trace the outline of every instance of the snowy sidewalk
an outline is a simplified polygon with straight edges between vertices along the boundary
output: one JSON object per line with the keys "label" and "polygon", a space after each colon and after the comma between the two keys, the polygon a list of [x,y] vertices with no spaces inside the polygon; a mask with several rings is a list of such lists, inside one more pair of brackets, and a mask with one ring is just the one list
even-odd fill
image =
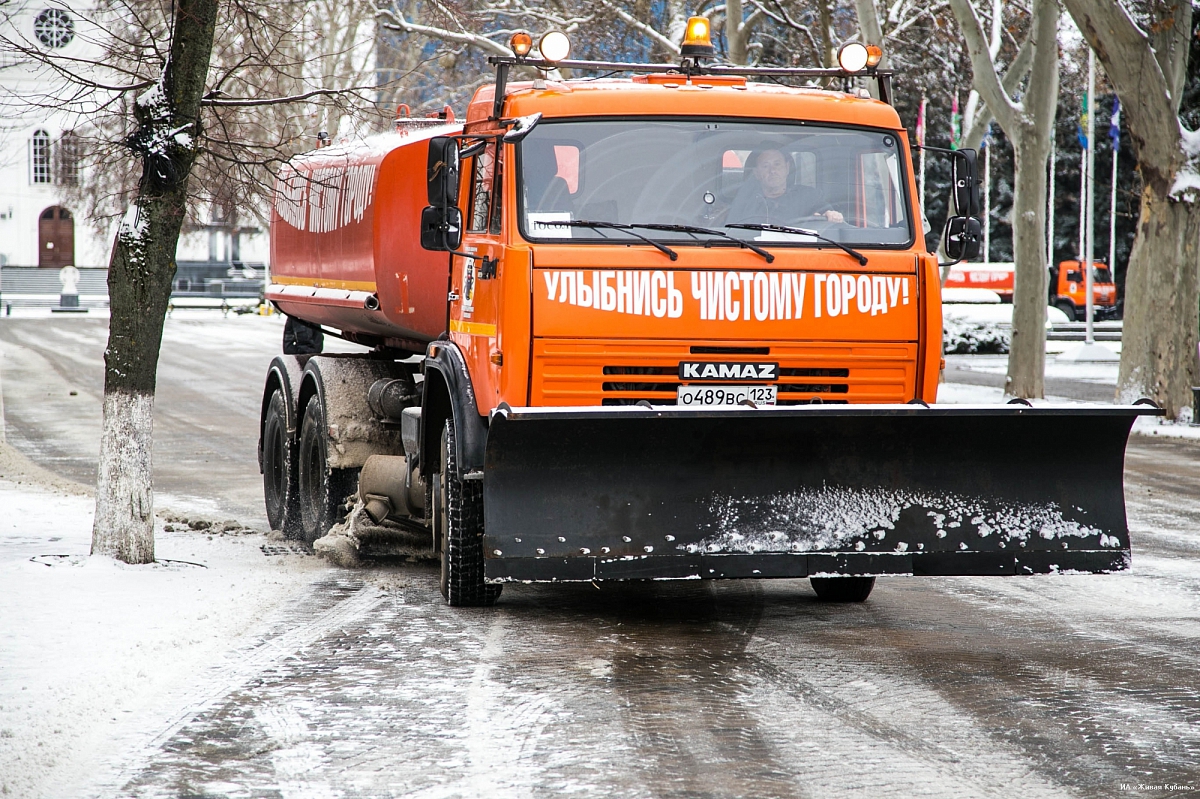
{"label": "snowy sidewalk", "polygon": [[21,460],[0,443],[0,585],[5,586],[0,618],[0,796],[25,798],[86,796],[93,781],[109,779],[124,756],[165,730],[194,697],[195,681],[223,659],[276,609],[329,571],[318,559],[286,553],[288,548],[257,533],[230,535],[157,531],[157,565],[132,567],[107,558],[88,557],[94,501],[84,494],[36,483],[39,478],[12,466]]}

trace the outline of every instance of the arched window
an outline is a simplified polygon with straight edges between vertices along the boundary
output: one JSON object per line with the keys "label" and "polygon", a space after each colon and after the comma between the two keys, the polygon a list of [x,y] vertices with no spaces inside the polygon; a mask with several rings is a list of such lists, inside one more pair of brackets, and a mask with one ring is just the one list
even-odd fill
{"label": "arched window", "polygon": [[37,130],[33,135],[30,146],[31,170],[31,183],[36,184],[52,184],[51,157],[51,139],[46,130]]}
{"label": "arched window", "polygon": [[60,138],[57,147],[57,184],[68,186],[78,186],[81,155],[81,143],[79,137],[71,131],[65,131]]}

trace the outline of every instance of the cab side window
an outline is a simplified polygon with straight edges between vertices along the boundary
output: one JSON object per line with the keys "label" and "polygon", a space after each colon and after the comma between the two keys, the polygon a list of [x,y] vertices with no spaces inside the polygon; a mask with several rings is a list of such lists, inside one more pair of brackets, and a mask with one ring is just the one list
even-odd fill
{"label": "cab side window", "polygon": [[493,140],[486,148],[472,159],[472,175],[471,206],[468,229],[472,232],[484,232],[499,233],[501,216],[499,171],[496,158],[496,144]]}

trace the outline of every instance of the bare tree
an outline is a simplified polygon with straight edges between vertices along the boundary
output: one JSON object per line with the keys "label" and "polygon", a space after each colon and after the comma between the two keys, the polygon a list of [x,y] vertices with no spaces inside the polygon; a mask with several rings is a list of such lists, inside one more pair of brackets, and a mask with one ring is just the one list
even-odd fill
{"label": "bare tree", "polygon": [[132,564],[154,561],[151,447],[153,423],[153,403],[159,347],[174,271],[175,252],[188,203],[188,186],[201,127],[201,111],[218,12],[218,0],[179,0],[169,21],[169,50],[158,80],[132,104],[136,128],[127,143],[141,161],[141,176],[135,197],[119,228],[108,275],[111,314],[108,346],[105,352],[105,386],[92,553],[112,556]]}
{"label": "bare tree", "polygon": [[1140,5],[1136,15],[1132,6],[1111,0],[1063,0],[1066,7],[1095,53],[1120,97],[1124,119],[1129,129],[1143,183],[1138,231],[1126,274],[1125,311],[1118,393],[1126,402],[1146,395],[1156,400],[1172,418],[1189,406],[1190,386],[1196,382],[1200,253],[1200,131],[1187,130],[1180,118],[1193,10],[1189,0],[1155,0]]}
{"label": "bare tree", "polygon": [[1011,142],[1014,150],[1016,175],[1013,217],[1014,247],[1016,266],[1012,339],[1005,390],[1006,396],[1041,398],[1044,392],[1046,283],[1045,252],[1046,167],[1057,99],[1058,67],[1057,29],[1059,17],[1058,0],[1034,0],[1027,44],[1032,50],[1030,75],[1021,100],[1014,100],[1002,81],[981,24],[969,0],[950,0],[951,9],[959,22],[971,60],[975,86]]}
{"label": "bare tree", "polygon": [[80,191],[97,217],[121,209],[108,275],[111,315],[105,361],[105,389],[92,551],[133,563],[154,560],[152,465],[153,406],[159,349],[174,273],[178,239],[185,222],[215,205],[226,215],[244,210],[264,220],[273,172],[299,150],[307,149],[317,127],[336,126],[348,116],[378,124],[373,70],[374,8],[367,0],[325,0],[271,4],[254,0],[175,0],[170,5],[148,0],[106,0],[86,21],[93,48],[85,59],[48,52],[15,37],[0,42],[7,57],[33,64],[58,78],[58,87],[43,97],[14,99],[50,110],[64,107],[89,114],[90,124],[78,131],[90,147],[89,164]]}

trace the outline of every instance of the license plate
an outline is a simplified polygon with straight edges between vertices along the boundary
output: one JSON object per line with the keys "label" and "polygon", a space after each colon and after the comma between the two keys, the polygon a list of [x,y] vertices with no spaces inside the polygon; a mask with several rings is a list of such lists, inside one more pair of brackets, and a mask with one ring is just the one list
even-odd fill
{"label": "license plate", "polygon": [[683,407],[739,406],[748,400],[759,406],[776,404],[777,387],[773,385],[729,386],[682,386],[677,389],[677,405]]}

